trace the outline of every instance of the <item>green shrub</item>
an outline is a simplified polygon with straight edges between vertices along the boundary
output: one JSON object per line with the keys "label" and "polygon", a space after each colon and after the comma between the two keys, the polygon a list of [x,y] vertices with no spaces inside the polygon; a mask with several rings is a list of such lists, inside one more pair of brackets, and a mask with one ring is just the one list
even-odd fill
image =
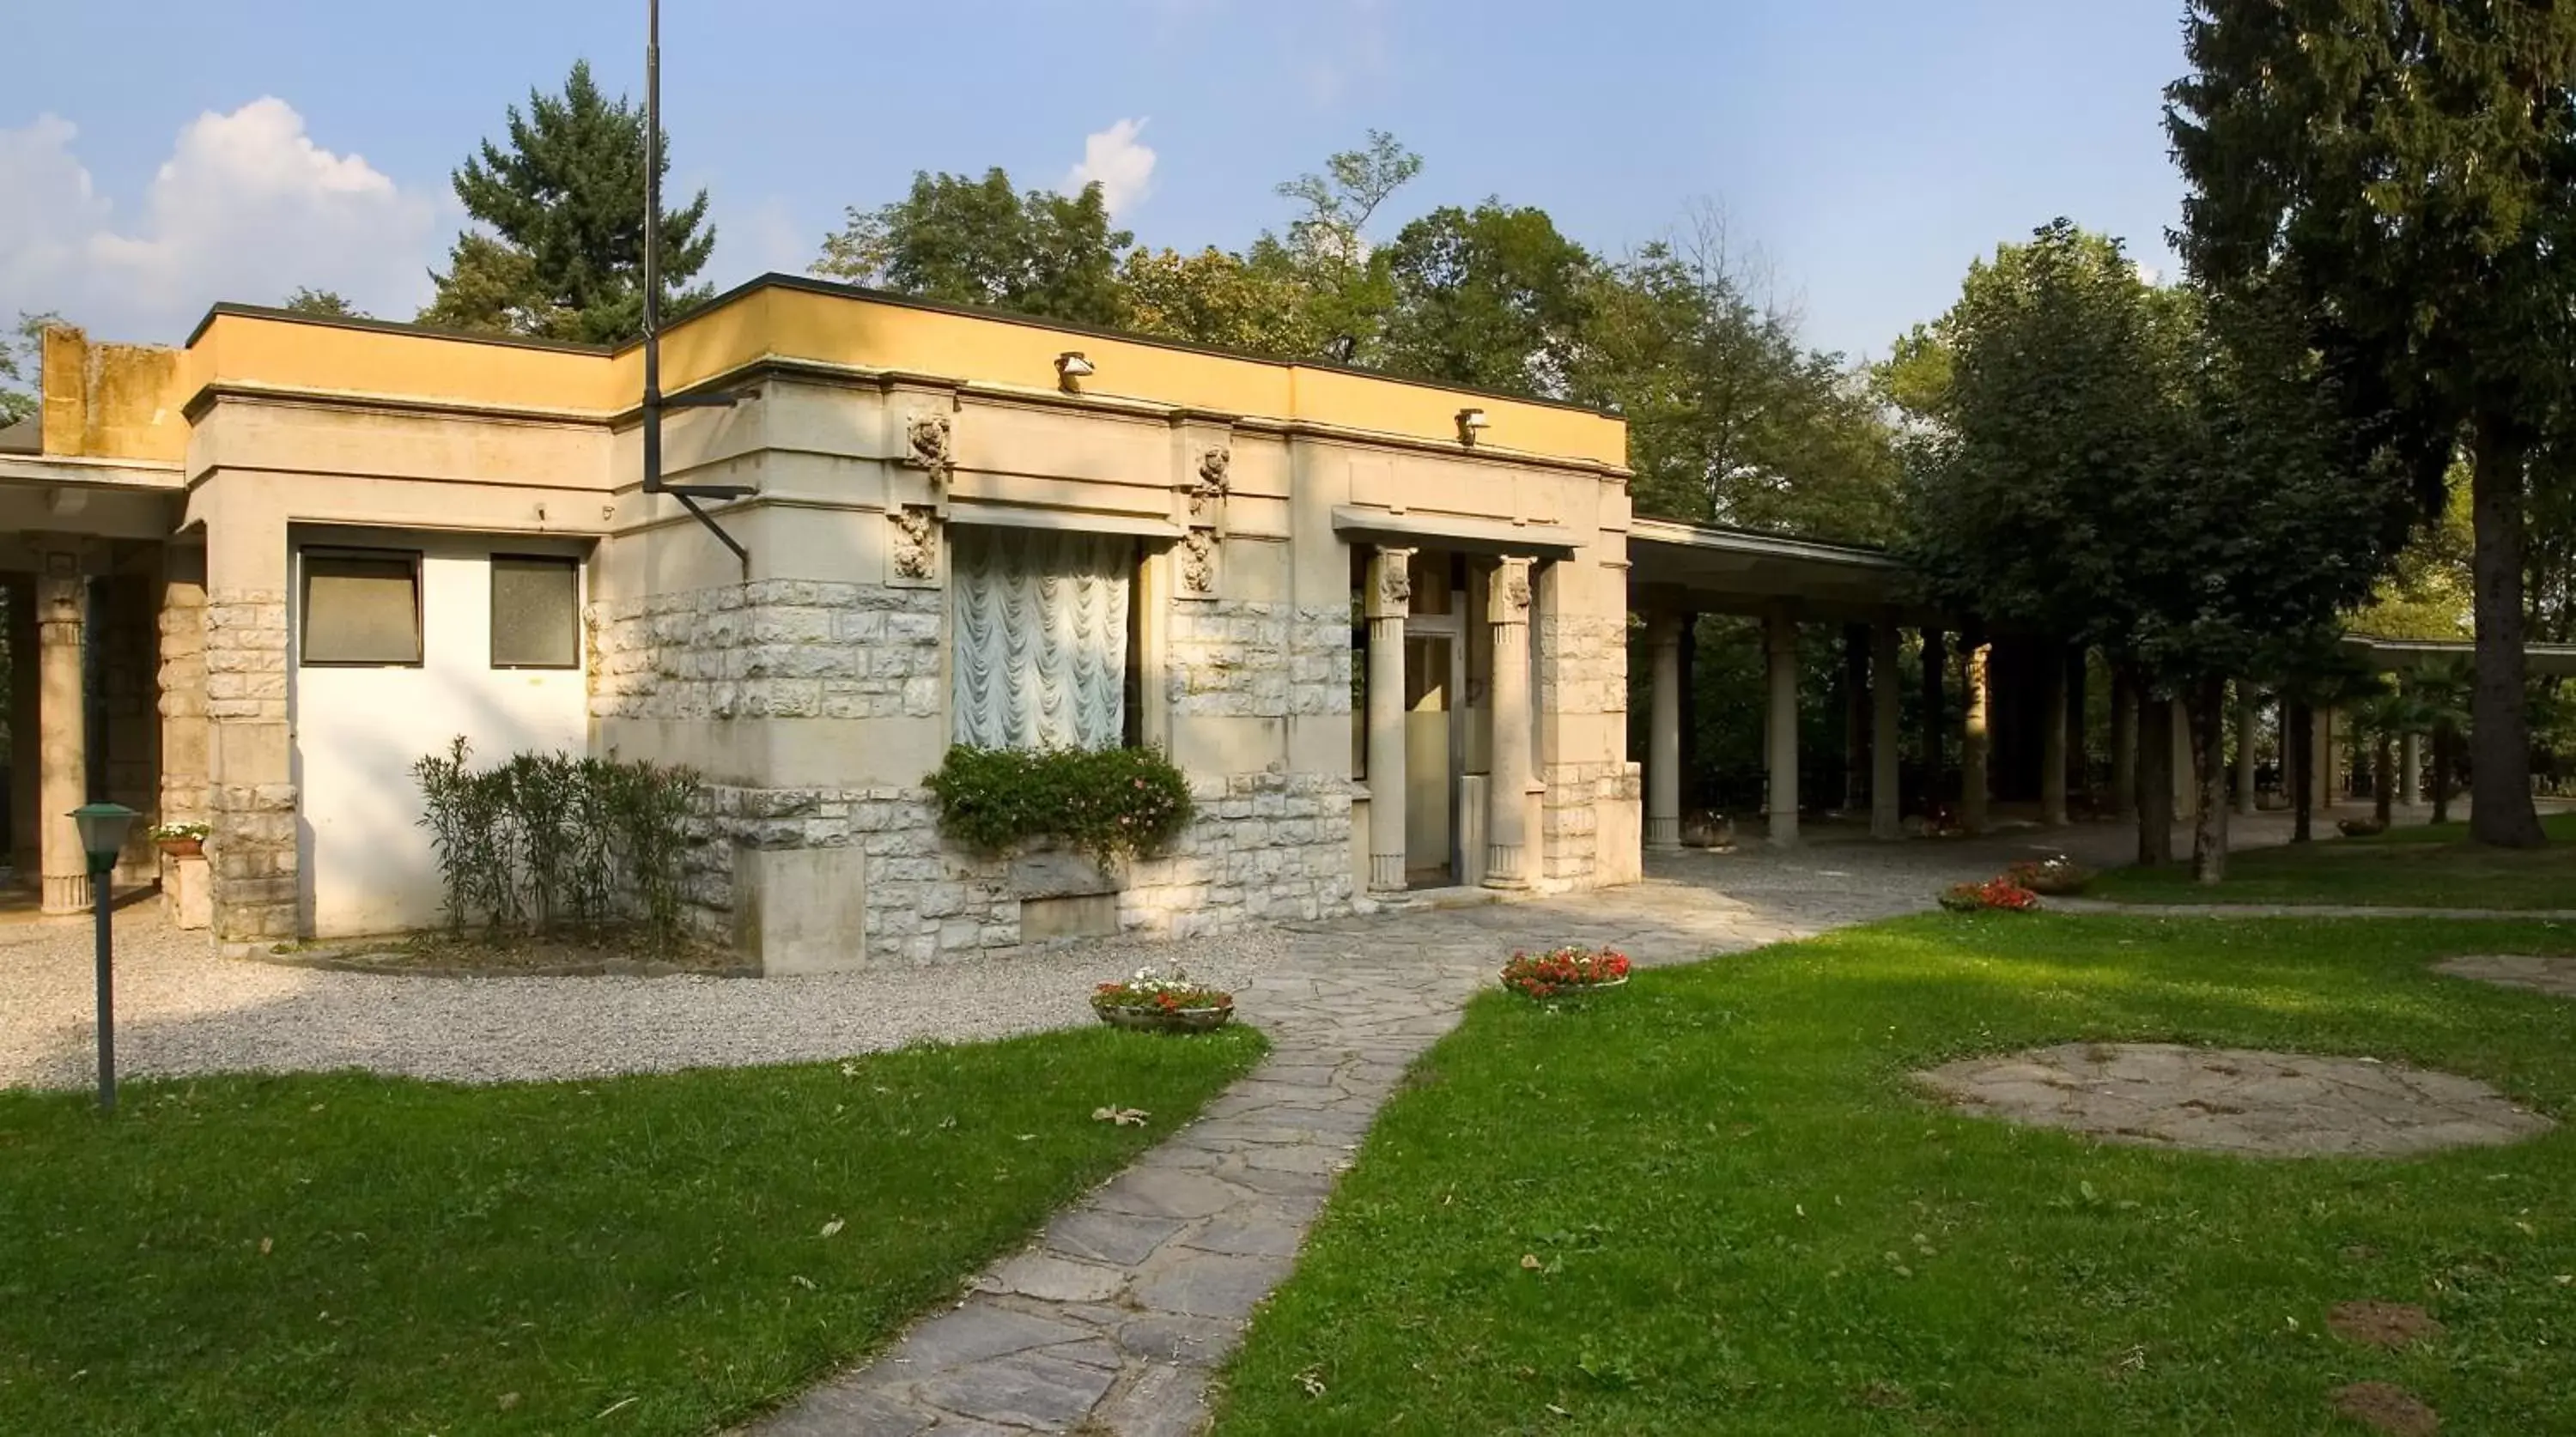
{"label": "green shrub", "polygon": [[1194,812],[1186,778],[1160,752],[1148,749],[987,749],[962,745],[949,748],[941,768],[924,779],[936,799],[941,830],[949,839],[983,854],[1001,854],[1036,839],[1053,838],[1106,865],[1121,856],[1156,853],[1177,837]]}
{"label": "green shrub", "polygon": [[430,829],[450,926],[459,930],[478,917],[494,931],[530,930],[547,935],[566,925],[593,936],[612,926],[640,925],[655,949],[666,948],[680,939],[680,865],[700,782],[691,770],[564,753],[520,753],[493,769],[470,769],[471,744],[460,735],[444,754],[424,755],[411,769],[425,799],[421,825]]}

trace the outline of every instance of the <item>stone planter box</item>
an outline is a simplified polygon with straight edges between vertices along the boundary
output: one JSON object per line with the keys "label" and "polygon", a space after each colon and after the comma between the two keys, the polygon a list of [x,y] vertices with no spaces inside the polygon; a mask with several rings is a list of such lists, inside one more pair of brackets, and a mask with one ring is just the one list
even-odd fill
{"label": "stone planter box", "polygon": [[1147,1031],[1191,1033],[1211,1031],[1229,1024],[1234,1016],[1233,1006],[1229,1004],[1220,1007],[1191,1009],[1167,1012],[1156,1009],[1095,1004],[1095,1013],[1103,1023],[1118,1028]]}
{"label": "stone planter box", "polygon": [[1011,858],[1005,882],[1009,893],[1018,899],[1022,942],[1115,936],[1119,931],[1119,895],[1128,878],[1123,863],[1105,869],[1086,854],[1045,847]]}

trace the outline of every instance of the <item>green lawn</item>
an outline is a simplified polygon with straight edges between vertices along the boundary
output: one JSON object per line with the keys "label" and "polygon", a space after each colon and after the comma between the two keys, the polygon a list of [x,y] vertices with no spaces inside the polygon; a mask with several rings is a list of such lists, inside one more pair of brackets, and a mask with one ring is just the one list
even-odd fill
{"label": "green lawn", "polygon": [[2365,839],[2323,838],[2309,844],[2251,850],[2230,854],[2227,881],[2212,888],[2193,883],[2187,863],[2150,869],[2117,869],[2104,874],[2087,887],[2085,896],[2137,903],[2316,904],[2576,910],[2576,813],[2558,813],[2543,818],[2553,846],[2530,851],[2483,848],[2468,843],[2465,823],[2401,826]]}
{"label": "green lawn", "polygon": [[[1626,990],[1557,1012],[1493,992],[1432,1052],[1384,1114],[1285,1286],[1230,1367],[1220,1437],[1294,1433],[2302,1433],[2336,1431],[2327,1393],[2357,1379],[2395,1381],[2433,1404],[2453,1434],[2576,1430],[2576,1129],[2518,1145],[2403,1161],[2249,1160],[2120,1146],[1957,1115],[1917,1096],[1907,1075],[1951,1058],[2084,1038],[2247,1044],[2408,1060],[2481,1077],[2561,1118],[2576,1116],[2576,1005],[2431,974],[2428,963],[2456,952],[2576,951],[2576,931],[2532,923],[2252,921],[1933,915],[1637,977]],[[2323,1330],[2332,1303],[2364,1298],[2422,1303],[2449,1328],[2446,1338],[2403,1354],[2357,1349]]]}
{"label": "green lawn", "polygon": [[[466,1088],[345,1074],[130,1084],[119,1116],[101,1122],[78,1095],[0,1092],[0,1433],[703,1433],[773,1402],[877,1343],[1172,1128],[1257,1059],[1262,1039],[1246,1030],[1183,1042],[1096,1028],[971,1047],[922,1048],[835,1064],[645,1076],[583,1083]],[[1147,1109],[1142,1128],[1092,1120],[1102,1104]]]}

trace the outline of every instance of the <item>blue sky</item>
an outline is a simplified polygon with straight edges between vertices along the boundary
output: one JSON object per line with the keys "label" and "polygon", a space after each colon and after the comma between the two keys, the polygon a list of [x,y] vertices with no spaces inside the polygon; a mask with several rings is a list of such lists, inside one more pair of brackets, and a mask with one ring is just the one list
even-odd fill
{"label": "blue sky", "polygon": [[[2127,238],[2142,261],[2163,269],[2180,191],[2159,130],[2159,89],[2179,71],[2179,0],[1712,0],[1700,4],[1505,0],[1002,0],[931,7],[779,0],[757,6],[665,0],[664,97],[677,181],[710,188],[721,234],[711,279],[803,267],[845,206],[893,198],[915,170],[1005,167],[1024,185],[1063,183],[1089,152],[1123,183],[1121,220],[1151,245],[1242,244],[1286,213],[1271,188],[1377,127],[1393,131],[1428,161],[1379,234],[1426,208],[1494,196],[1547,208],[1574,238],[1614,254],[1669,230],[1697,200],[1723,208],[1735,246],[1758,251],[1815,345],[1882,354],[1894,333],[1945,308],[1969,259],[2061,213]],[[299,283],[333,286],[385,317],[407,317],[460,221],[446,174],[531,86],[556,87],[574,57],[640,98],[643,0],[453,0],[434,6],[279,0],[101,2],[12,9],[10,83],[0,91],[0,312],[53,307],[113,338],[174,340],[216,298],[273,303]]]}

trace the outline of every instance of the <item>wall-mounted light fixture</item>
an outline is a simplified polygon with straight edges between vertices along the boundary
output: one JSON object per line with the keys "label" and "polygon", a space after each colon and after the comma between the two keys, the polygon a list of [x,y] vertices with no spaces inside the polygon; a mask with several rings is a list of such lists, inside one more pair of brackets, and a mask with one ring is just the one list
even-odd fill
{"label": "wall-mounted light fixture", "polygon": [[1067,351],[1057,356],[1056,363],[1061,388],[1068,393],[1079,392],[1079,382],[1095,373],[1095,366],[1079,351]]}
{"label": "wall-mounted light fixture", "polygon": [[1472,447],[1477,441],[1480,432],[1489,427],[1489,420],[1483,408],[1471,407],[1457,411],[1456,421],[1461,444]]}

